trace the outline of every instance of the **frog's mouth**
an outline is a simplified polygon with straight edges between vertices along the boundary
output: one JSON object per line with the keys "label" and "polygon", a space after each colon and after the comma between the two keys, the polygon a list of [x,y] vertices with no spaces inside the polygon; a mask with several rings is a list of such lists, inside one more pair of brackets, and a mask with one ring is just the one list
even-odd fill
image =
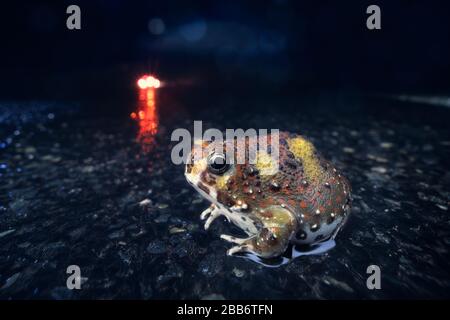
{"label": "frog's mouth", "polygon": [[192,185],[196,190],[199,193],[205,198],[216,205],[219,205],[217,199],[217,193],[215,189],[203,183],[200,178],[201,174],[206,168],[206,162],[200,161],[194,164],[186,164],[185,176],[188,183]]}
{"label": "frog's mouth", "polygon": [[192,180],[188,177],[187,176],[187,181],[193,186],[195,190],[212,203],[218,206],[220,206],[220,205],[217,200],[217,193],[214,189],[210,188],[201,182],[200,179],[196,179]]}

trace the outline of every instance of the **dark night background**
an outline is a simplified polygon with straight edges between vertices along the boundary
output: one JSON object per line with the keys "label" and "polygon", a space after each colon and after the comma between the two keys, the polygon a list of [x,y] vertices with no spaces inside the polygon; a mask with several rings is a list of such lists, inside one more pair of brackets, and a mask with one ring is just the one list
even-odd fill
{"label": "dark night background", "polygon": [[[88,91],[117,93],[130,84],[129,72],[145,69],[157,71],[161,77],[188,77],[194,72],[208,78],[209,86],[226,87],[244,87],[261,86],[260,82],[287,92],[316,89],[347,90],[367,90],[373,92],[400,92],[447,93],[450,82],[449,6],[447,1],[378,1],[382,11],[382,30],[368,31],[365,26],[367,15],[365,11],[371,1],[272,1],[77,1],[82,10],[82,31],[67,31],[65,10],[70,1],[34,1],[17,4],[4,4],[1,13],[1,92],[3,97],[78,97]],[[165,26],[162,34],[151,34],[148,25],[152,18],[161,18]]]}
{"label": "dark night background", "polygon": [[[101,0],[95,1],[9,1],[0,5],[0,299],[433,299],[450,297],[450,170],[450,22],[449,1],[131,1]],[[202,120],[205,128],[274,128],[304,135],[351,181],[353,200],[351,217],[336,238],[336,247],[320,255],[301,256],[277,268],[269,268],[246,259],[225,256],[230,244],[219,239],[220,234],[238,234],[239,230],[219,217],[206,232],[198,216],[209,204],[186,183],[182,167],[172,164],[170,134],[175,128],[192,128],[193,120]],[[81,31],[66,29],[66,7],[72,3],[81,6]],[[368,290],[366,267],[374,263],[382,268],[382,290]],[[371,4],[380,5],[382,30],[366,29],[366,7]],[[80,265],[83,281],[81,290],[67,290],[67,266]],[[160,89],[139,90],[135,81],[144,74],[154,74],[164,83]]]}

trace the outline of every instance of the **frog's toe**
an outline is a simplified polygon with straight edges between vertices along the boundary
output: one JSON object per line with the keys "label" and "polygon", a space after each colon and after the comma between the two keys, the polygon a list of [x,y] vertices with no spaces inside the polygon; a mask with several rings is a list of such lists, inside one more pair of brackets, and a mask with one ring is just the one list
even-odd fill
{"label": "frog's toe", "polygon": [[220,237],[225,240],[232,243],[236,244],[238,245],[231,248],[227,251],[227,255],[232,255],[236,253],[243,252],[255,252],[254,242],[255,240],[255,236],[254,236],[247,238],[237,238],[233,236],[222,234]]}
{"label": "frog's toe", "polygon": [[227,255],[231,256],[237,253],[252,252],[252,250],[250,246],[246,244],[242,244],[242,245],[235,246],[227,250]]}
{"label": "frog's toe", "polygon": [[221,214],[220,210],[217,209],[213,209],[210,214],[204,225],[205,230],[207,230],[211,224],[215,219],[221,215]]}
{"label": "frog's toe", "polygon": [[220,238],[232,243],[239,244],[239,245],[245,243],[247,239],[239,238],[237,238],[233,236],[222,234],[220,237]]}
{"label": "frog's toe", "polygon": [[201,213],[200,218],[201,220],[205,220],[210,213],[215,209],[215,205],[213,203],[211,206],[206,209]]}

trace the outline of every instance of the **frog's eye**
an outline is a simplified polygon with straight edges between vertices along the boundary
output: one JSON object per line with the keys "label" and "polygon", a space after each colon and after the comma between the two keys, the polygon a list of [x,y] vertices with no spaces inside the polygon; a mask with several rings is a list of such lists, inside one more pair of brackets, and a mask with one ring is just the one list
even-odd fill
{"label": "frog's eye", "polygon": [[222,174],[228,170],[230,166],[230,165],[226,163],[226,158],[224,154],[218,153],[213,153],[208,159],[208,169],[211,173],[216,174]]}

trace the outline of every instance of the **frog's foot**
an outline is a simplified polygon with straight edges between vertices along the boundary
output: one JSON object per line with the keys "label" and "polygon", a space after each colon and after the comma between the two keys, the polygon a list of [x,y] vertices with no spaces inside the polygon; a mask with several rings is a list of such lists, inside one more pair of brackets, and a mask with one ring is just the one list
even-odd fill
{"label": "frog's foot", "polygon": [[263,226],[248,238],[238,238],[227,235],[221,235],[221,238],[238,245],[228,250],[228,255],[232,255],[241,252],[248,252],[253,253],[262,258],[270,258],[278,256],[284,253],[288,245],[290,238],[295,230],[296,222],[294,215],[286,208],[279,206],[272,206],[265,209],[262,218],[266,218],[261,221]]}
{"label": "frog's foot", "polygon": [[223,212],[213,204],[211,206],[202,212],[200,216],[201,220],[205,220],[207,217],[207,219],[204,225],[205,230],[207,230],[213,221],[218,217],[224,214],[223,213]]}
{"label": "frog's foot", "polygon": [[233,236],[222,234],[220,237],[225,240],[238,245],[231,248],[227,251],[227,254],[231,256],[232,255],[236,253],[252,252],[253,246],[251,243],[254,236],[245,239],[241,238],[237,238]]}
{"label": "frog's foot", "polygon": [[258,234],[247,238],[238,238],[228,235],[221,235],[221,238],[227,241],[238,244],[227,251],[228,256],[237,253],[253,253],[262,258],[269,258],[278,256],[284,253],[288,245],[289,239],[279,228],[263,228]]}

